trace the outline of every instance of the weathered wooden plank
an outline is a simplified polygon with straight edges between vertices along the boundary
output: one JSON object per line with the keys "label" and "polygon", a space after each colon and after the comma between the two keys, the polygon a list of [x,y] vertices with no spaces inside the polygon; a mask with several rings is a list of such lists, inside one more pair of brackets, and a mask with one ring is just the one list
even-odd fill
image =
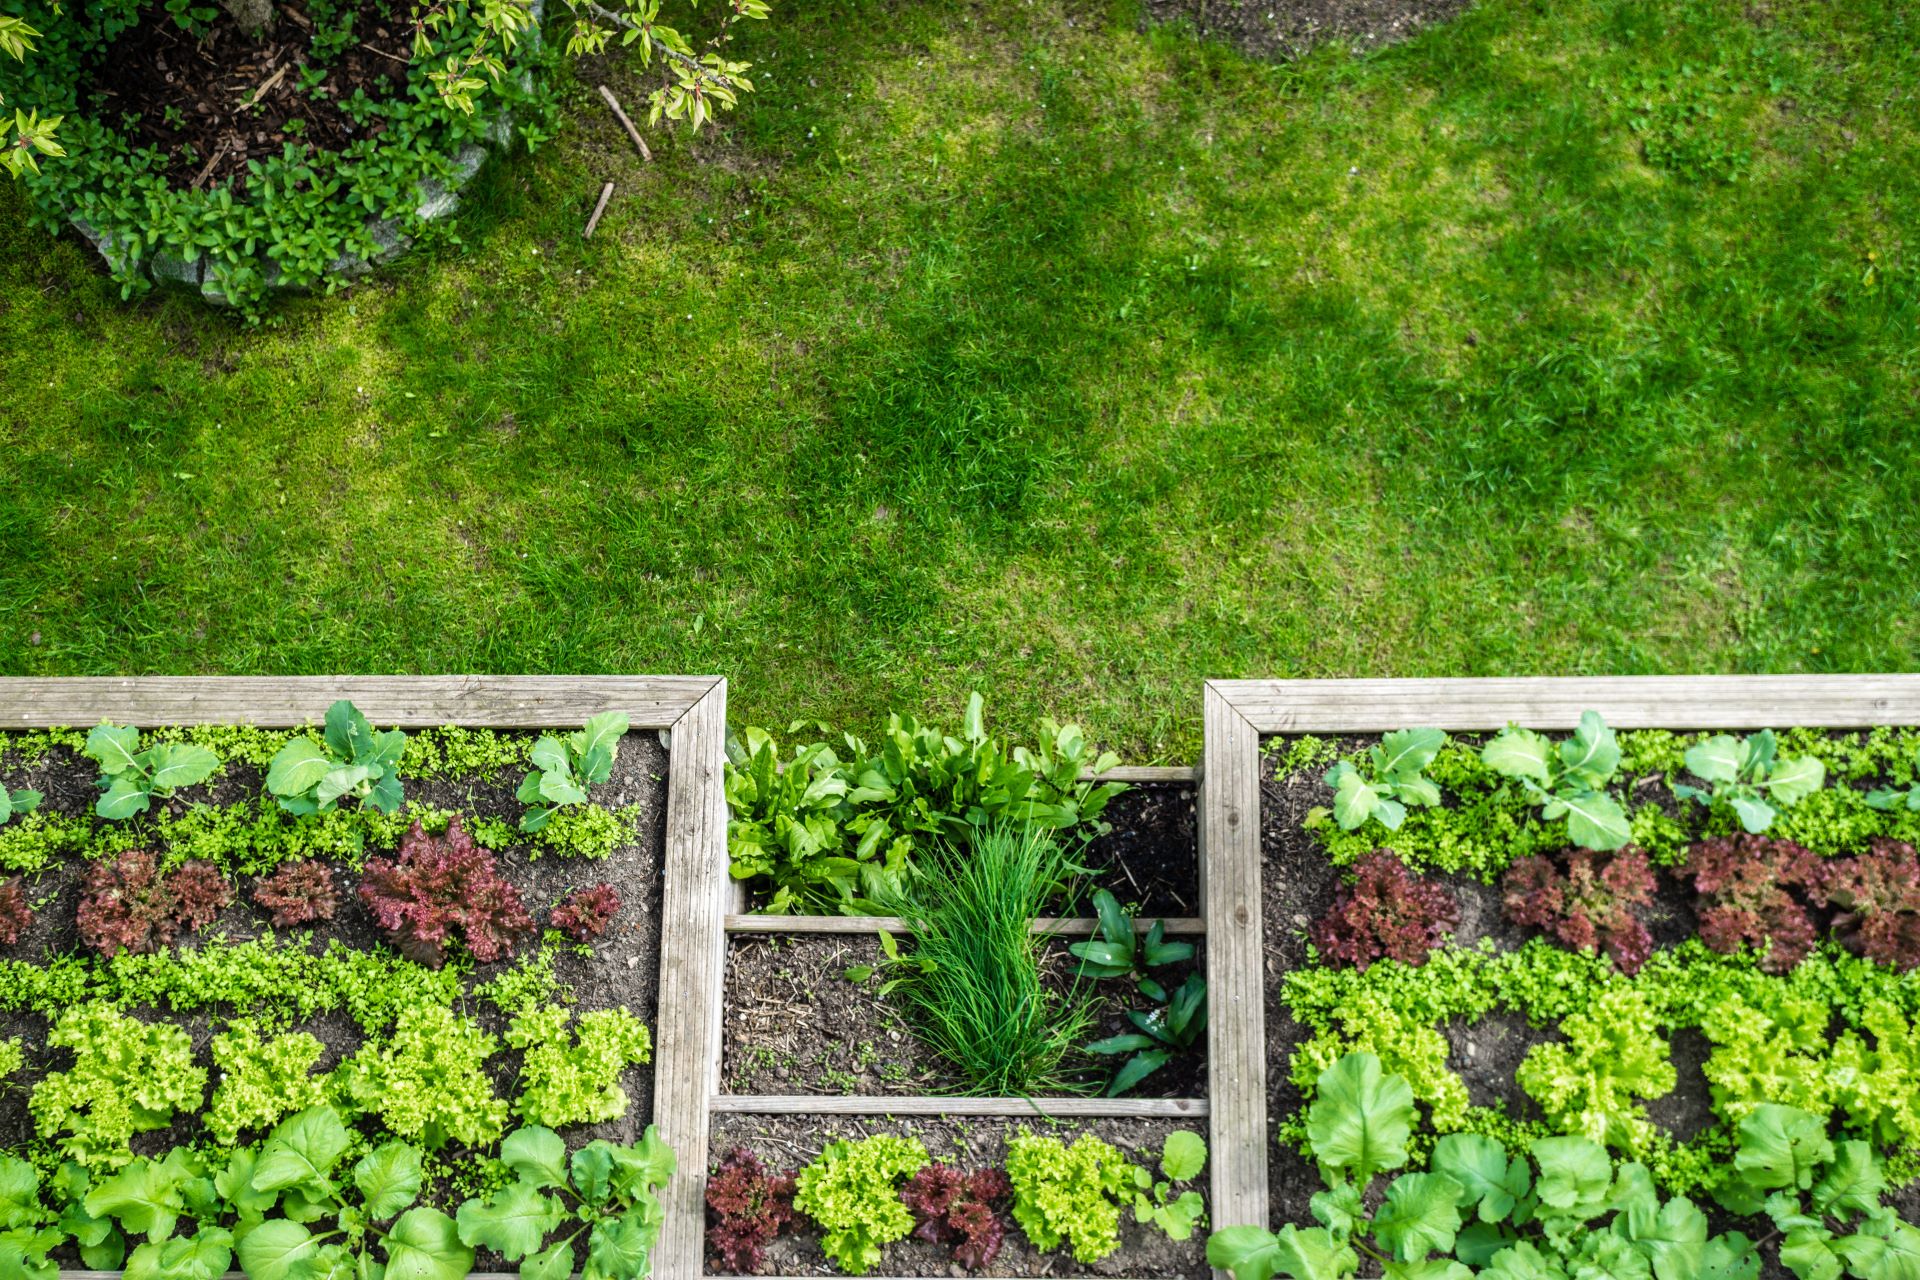
{"label": "weathered wooden plank", "polygon": [[545,728],[575,726],[605,710],[625,710],[636,729],[672,726],[717,683],[714,676],[443,676],[167,677],[0,678],[0,728],[87,727],[104,719],[145,727],[172,724],[213,723],[289,727],[318,722],[332,701],[349,697],[376,725],[415,728],[450,724],[497,728]]}
{"label": "weathered wooden plank", "polygon": [[1212,1163],[1210,1216],[1214,1226],[1267,1225],[1268,1154],[1260,829],[1259,734],[1219,688],[1209,681],[1203,698],[1204,775],[1199,808],[1200,857],[1206,872],[1203,901],[1208,927],[1210,1149]]}
{"label": "weathered wooden plank", "polygon": [[1920,723],[1920,674],[1582,677],[1217,681],[1210,685],[1260,733],[1317,732],[1375,732],[1425,725],[1455,730],[1498,729],[1513,721],[1537,729],[1571,728],[1585,709],[1598,710],[1616,728],[1727,729],[1799,726],[1839,728]]}
{"label": "weathered wooden plank", "polygon": [[1058,1097],[1036,1098],[1003,1097],[846,1095],[756,1095],[716,1094],[710,1102],[713,1112],[748,1114],[818,1114],[825,1115],[1018,1117],[1033,1116],[1060,1118],[1201,1118],[1208,1115],[1209,1101],[1201,1098],[1132,1098]]}
{"label": "weathered wooden plank", "polygon": [[655,1124],[678,1156],[679,1168],[662,1196],[666,1216],[655,1253],[656,1273],[671,1280],[690,1280],[700,1274],[703,1262],[704,1206],[710,1097],[719,1090],[725,934],[721,924],[730,893],[726,839],[728,815],[722,784],[726,722],[726,688],[723,680],[681,717],[671,732],[661,939],[661,966],[655,1071]]}
{"label": "weathered wooden plank", "polygon": [[1082,781],[1104,781],[1134,784],[1173,784],[1192,783],[1197,779],[1199,771],[1195,766],[1183,765],[1179,766],[1118,766],[1103,773],[1084,769],[1079,776]]}
{"label": "weathered wooden plank", "polygon": [[[733,912],[725,917],[725,927],[728,933],[769,934],[864,934],[882,931],[893,933],[906,932],[902,918],[889,916],[857,916],[769,915]],[[1069,936],[1091,936],[1099,925],[1097,919],[1041,917],[1031,922],[1034,933]],[[1164,920],[1166,934],[1203,934],[1206,930],[1206,920],[1196,917],[1172,917]],[[1150,917],[1134,920],[1135,933],[1144,933],[1150,930],[1156,919]]]}

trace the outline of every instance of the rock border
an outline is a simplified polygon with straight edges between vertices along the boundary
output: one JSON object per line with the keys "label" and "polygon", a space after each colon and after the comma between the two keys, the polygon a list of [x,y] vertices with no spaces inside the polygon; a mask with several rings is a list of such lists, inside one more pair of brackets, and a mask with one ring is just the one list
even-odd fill
{"label": "rock border", "polygon": [[[99,230],[83,219],[73,215],[68,224],[89,243],[116,275],[133,274],[164,286],[175,286],[198,292],[211,306],[235,307],[204,255],[191,261],[172,249],[146,257],[128,251],[127,245],[139,236]],[[455,170],[449,182],[426,178],[416,186],[414,216],[424,224],[449,219],[461,206],[463,191],[494,153],[505,153],[516,134],[511,108],[503,108],[488,126],[485,143],[465,143],[453,156]],[[348,280],[360,278],[401,256],[416,239],[402,230],[402,217],[368,218],[365,230],[380,247],[372,256],[350,253],[335,258],[321,279]],[[268,295],[305,292],[312,286],[285,282],[278,261],[263,249],[252,258],[261,267]],[[533,52],[541,50],[545,0],[531,0],[532,23],[526,41]],[[532,70],[521,71],[521,88],[532,90]]]}

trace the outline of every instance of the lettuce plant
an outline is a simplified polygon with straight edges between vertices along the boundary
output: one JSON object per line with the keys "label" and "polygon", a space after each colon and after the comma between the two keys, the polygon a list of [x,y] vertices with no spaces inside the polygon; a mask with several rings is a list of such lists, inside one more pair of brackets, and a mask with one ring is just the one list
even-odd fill
{"label": "lettuce plant", "polygon": [[515,797],[530,806],[520,821],[520,830],[531,833],[544,829],[557,808],[588,803],[587,787],[608,781],[622,737],[629,731],[629,720],[624,712],[612,711],[591,717],[583,728],[561,738],[545,734],[536,740],[530,756],[535,769],[526,775]]}
{"label": "lettuce plant", "polygon": [[1777,814],[1776,806],[1791,806],[1821,788],[1825,782],[1825,765],[1815,756],[1779,758],[1776,738],[1770,728],[1740,739],[1725,734],[1715,735],[1687,750],[1683,758],[1690,773],[1710,785],[1706,788],[1675,783],[1673,794],[1708,807],[1730,809],[1745,831],[1754,835],[1768,830]]}
{"label": "lettuce plant", "polygon": [[1121,1151],[1091,1134],[1082,1134],[1069,1145],[1054,1137],[1021,1132],[1009,1137],[1006,1169],[1014,1192],[1013,1217],[1036,1247],[1046,1252],[1068,1245],[1076,1262],[1095,1263],[1118,1249],[1121,1206],[1131,1204],[1136,1189],[1132,1164]]}
{"label": "lettuce plant", "polygon": [[327,1102],[329,1091],[328,1078],[313,1071],[325,1048],[317,1038],[301,1030],[265,1039],[253,1025],[238,1022],[213,1038],[210,1048],[217,1072],[210,1106],[205,1118],[208,1130],[222,1146],[235,1146],[240,1131],[267,1128],[287,1115]]}
{"label": "lettuce plant", "polygon": [[219,757],[200,745],[159,743],[140,751],[138,728],[102,723],[89,732],[83,753],[101,766],[99,783],[104,793],[96,803],[96,814],[110,820],[123,820],[147,811],[154,799],[169,799],[178,789],[203,782],[221,767]]}
{"label": "lettuce plant", "polygon": [[194,859],[165,874],[156,855],[136,848],[109,862],[95,862],[86,871],[76,917],[81,940],[107,958],[122,953],[149,954],[173,942],[182,931],[190,932],[210,924],[231,900],[233,890],[210,863]]}
{"label": "lettuce plant", "polygon": [[1524,1154],[1513,1154],[1498,1140],[1479,1134],[1447,1134],[1436,1143],[1427,1171],[1398,1174],[1377,1198],[1368,1191],[1375,1176],[1404,1167],[1414,1114],[1411,1090],[1369,1055],[1354,1054],[1327,1069],[1307,1126],[1326,1189],[1311,1199],[1316,1226],[1232,1227],[1212,1233],[1207,1260],[1239,1280],[1332,1280],[1355,1273],[1363,1259],[1396,1280],[1703,1280],[1758,1280],[1759,1258],[1755,1245],[1737,1232],[1710,1238],[1707,1218],[1687,1197],[1660,1200],[1646,1167],[1632,1162],[1615,1167],[1603,1147],[1581,1136],[1536,1139]]}
{"label": "lettuce plant", "polygon": [[332,870],[325,864],[309,857],[283,863],[271,873],[256,882],[252,894],[254,902],[271,913],[272,924],[278,929],[333,919],[338,907],[339,897],[334,884]]}
{"label": "lettuce plant", "polygon": [[951,1247],[955,1263],[969,1270],[979,1270],[990,1264],[998,1254],[1005,1238],[1005,1225],[997,1207],[1013,1195],[1010,1181],[1002,1169],[985,1168],[966,1173],[937,1161],[917,1171],[901,1190],[901,1201],[914,1216],[913,1238]]}
{"label": "lettuce plant", "polygon": [[390,1035],[368,1041],[335,1071],[344,1098],[362,1111],[377,1116],[387,1129],[436,1151],[450,1140],[475,1147],[498,1139],[508,1117],[507,1102],[497,1097],[484,1065],[501,1045],[475,1021],[441,1004],[427,1003],[403,1008]]}
{"label": "lettuce plant", "polygon": [[1811,950],[1817,934],[1807,903],[1824,899],[1831,868],[1827,862],[1800,845],[1759,835],[1743,834],[1704,840],[1688,847],[1685,874],[1692,879],[1697,895],[1695,906],[1701,940],[1714,951],[1729,953],[1750,944],[1759,955],[1760,968],[1771,973],[1785,973],[1799,964]]}
{"label": "lettuce plant", "polygon": [[1583,712],[1575,734],[1555,745],[1541,734],[1512,725],[1487,742],[1480,753],[1483,763],[1501,776],[1517,782],[1547,822],[1565,820],[1570,842],[1585,849],[1607,851],[1622,848],[1632,836],[1625,810],[1607,791],[1622,758],[1614,734],[1596,711]]}
{"label": "lettuce plant", "polygon": [[1375,959],[1388,958],[1410,965],[1423,965],[1430,951],[1443,943],[1460,922],[1455,896],[1436,878],[1414,876],[1392,853],[1381,851],[1366,856],[1356,866],[1353,882],[1340,886],[1331,909],[1314,923],[1308,936],[1322,955],[1364,971]]}
{"label": "lettuce plant", "polygon": [[1566,1017],[1559,1026],[1567,1041],[1538,1044],[1530,1050],[1516,1073],[1516,1081],[1540,1106],[1555,1129],[1637,1155],[1650,1149],[1655,1131],[1636,1100],[1660,1098],[1674,1089],[1677,1078],[1668,1042],[1659,1035],[1655,1017],[1643,994],[1617,985],[1602,990],[1589,1007]]}
{"label": "lettuce plant", "polygon": [[1324,782],[1334,789],[1332,815],[1342,830],[1353,831],[1375,821],[1388,831],[1397,831],[1405,819],[1407,806],[1430,807],[1440,804],[1440,788],[1423,774],[1449,739],[1442,730],[1428,728],[1392,731],[1356,761],[1342,758],[1324,776]]}
{"label": "lettuce plant", "polygon": [[442,837],[430,836],[417,820],[401,840],[397,859],[368,859],[357,894],[396,948],[411,959],[436,969],[444,962],[446,948],[457,930],[474,958],[484,963],[500,960],[537,931],[534,922],[523,906],[517,889],[499,873],[493,855],[477,845],[455,816]]}
{"label": "lettuce plant", "polygon": [[337,1275],[410,1277],[414,1280],[461,1280],[472,1269],[473,1249],[461,1241],[453,1219],[436,1209],[417,1203],[424,1183],[422,1152],[400,1141],[389,1141],[371,1150],[348,1168],[337,1172],[356,1139],[335,1110],[318,1105],[284,1120],[268,1138],[243,1181],[233,1164],[227,1170],[228,1193],[254,1222],[239,1235],[235,1252],[250,1280],[294,1280]]}
{"label": "lettuce plant", "polygon": [[[1700,1029],[1714,1047],[1701,1069],[1709,1083],[1715,1115],[1737,1123],[1762,1102],[1779,1102],[1827,1115],[1833,1108],[1833,1086],[1839,1079],[1829,1052],[1833,1049],[1829,1032],[1832,1010],[1825,1000],[1795,993],[1781,985],[1767,984],[1746,996],[1715,1001],[1704,1011]],[[1871,1072],[1855,1070],[1848,1078],[1863,1081]]]}
{"label": "lettuce plant", "polygon": [[73,1067],[48,1074],[34,1086],[28,1105],[39,1137],[56,1143],[66,1158],[95,1168],[118,1168],[133,1159],[128,1144],[134,1134],[167,1127],[176,1111],[198,1111],[206,1085],[206,1070],[195,1063],[192,1040],[184,1029],[166,1023],[141,1023],[97,1002],[69,1006],[55,1019],[46,1044],[73,1051]]}
{"label": "lettuce plant", "polygon": [[577,942],[586,942],[603,934],[623,904],[620,896],[612,884],[600,883],[569,892],[549,913],[549,924]]}
{"label": "lettuce plant", "polygon": [[852,1275],[871,1270],[880,1262],[882,1245],[905,1237],[914,1229],[914,1218],[900,1198],[900,1183],[927,1164],[927,1152],[917,1138],[878,1134],[863,1139],[832,1142],[796,1176],[795,1208],[821,1227],[824,1252],[842,1271]]}
{"label": "lettuce plant", "polygon": [[572,1013],[561,1006],[549,1004],[526,1011],[511,1022],[504,1038],[510,1046],[524,1051],[516,1113],[531,1124],[554,1127],[611,1120],[626,1114],[629,1098],[619,1081],[628,1066],[651,1062],[652,1042],[647,1026],[622,1007],[585,1012],[571,1031]]}
{"label": "lettuce plant", "polygon": [[1362,991],[1340,1004],[1325,1028],[1295,1051],[1289,1072],[1306,1105],[1311,1105],[1320,1075],[1349,1053],[1362,1052],[1378,1057],[1386,1071],[1407,1080],[1417,1101],[1426,1111],[1428,1125],[1440,1134],[1458,1130],[1465,1125],[1471,1100],[1465,1082],[1447,1066],[1451,1048],[1444,1034],[1399,1009],[1380,992]]}
{"label": "lettuce plant", "polygon": [[568,1156],[565,1142],[550,1129],[532,1125],[509,1134],[501,1144],[500,1161],[516,1179],[489,1195],[466,1201],[457,1212],[458,1237],[466,1246],[490,1248],[511,1262],[518,1262],[524,1280],[563,1280],[578,1271],[583,1280],[636,1280],[651,1273],[651,1255],[665,1216],[658,1194],[677,1170],[677,1156],[650,1124],[638,1143],[623,1146],[596,1139]]}
{"label": "lettuce plant", "polygon": [[[755,1154],[741,1147],[728,1152],[707,1179],[705,1198],[709,1217],[708,1246],[727,1272],[740,1275],[757,1273],[765,1263],[764,1247],[794,1224],[796,1216],[792,1201],[796,1186],[792,1176],[770,1174]],[[912,1200],[907,1201],[910,1210],[915,1212]]]}
{"label": "lettuce plant", "polygon": [[33,912],[28,902],[21,877],[15,876],[0,882],[0,945],[12,946],[30,926],[33,918]]}
{"label": "lettuce plant", "polygon": [[266,780],[267,789],[287,812],[303,817],[332,811],[345,799],[352,798],[361,805],[390,815],[398,811],[404,794],[398,771],[407,737],[398,728],[377,734],[363,714],[348,700],[338,700],[327,709],[320,742],[304,735],[289,740],[272,759]]}
{"label": "lettuce plant", "polygon": [[1867,1137],[1880,1151],[1912,1151],[1920,1146],[1920,1031],[1891,999],[1877,998],[1870,1001],[1860,1015],[1859,1026],[1873,1037],[1870,1047],[1855,1030],[1845,1031],[1833,1045],[1830,1068],[1823,1078],[1835,1106],[1844,1113],[1846,1128]]}
{"label": "lettuce plant", "polygon": [[1591,954],[1604,950],[1623,973],[1636,974],[1652,951],[1652,936],[1633,909],[1649,903],[1656,883],[1644,854],[1631,847],[1608,855],[1572,847],[1557,859],[1535,854],[1516,861],[1503,878],[1503,910],[1509,920],[1522,925],[1541,928],[1565,947]]}
{"label": "lettuce plant", "polygon": [[1877,962],[1905,971],[1920,965],[1920,861],[1913,846],[1904,842],[1875,838],[1866,853],[1834,862],[1825,886],[1826,901],[1839,910],[1832,923],[1837,937],[1851,950]]}

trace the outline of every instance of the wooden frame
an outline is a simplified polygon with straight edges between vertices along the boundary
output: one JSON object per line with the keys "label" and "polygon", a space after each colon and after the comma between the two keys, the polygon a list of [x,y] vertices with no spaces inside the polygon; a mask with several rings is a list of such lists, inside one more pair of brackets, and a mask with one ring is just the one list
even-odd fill
{"label": "wooden frame", "polygon": [[[670,1280],[692,1280],[703,1266],[704,1194],[710,1098],[718,1082],[727,812],[723,787],[727,684],[719,677],[587,676],[354,676],[267,678],[177,677],[51,679],[0,677],[0,724],[10,729],[89,726],[106,719],[142,727],[194,723],[250,724],[279,729],[319,722],[332,701],[348,697],[376,724],[417,728],[447,724],[491,728],[562,728],[610,710],[626,711],[632,728],[661,730],[669,752],[653,1121],[679,1156],[679,1170],[664,1191],[665,1220],[654,1257],[657,1274]],[[120,1272],[66,1271],[67,1280],[118,1280]],[[478,1273],[473,1280],[513,1280]]]}
{"label": "wooden frame", "polygon": [[1429,726],[1455,731],[1496,730],[1512,723],[1543,730],[1572,728],[1585,709],[1599,710],[1615,728],[1742,729],[1801,727],[1842,728],[1920,724],[1920,674],[1879,675],[1289,680],[1217,680],[1206,682],[1199,834],[1209,940],[1212,1226],[1268,1225],[1267,1099],[1261,866],[1261,738],[1280,733],[1370,733]]}

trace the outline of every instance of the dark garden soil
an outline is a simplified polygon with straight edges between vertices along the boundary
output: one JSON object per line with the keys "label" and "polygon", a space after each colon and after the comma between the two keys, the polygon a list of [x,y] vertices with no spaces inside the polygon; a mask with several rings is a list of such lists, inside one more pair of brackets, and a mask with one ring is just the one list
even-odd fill
{"label": "dark garden soil", "polygon": [[[710,1137],[711,1165],[736,1146],[756,1153],[771,1170],[790,1173],[809,1163],[829,1142],[884,1133],[919,1137],[933,1158],[969,1169],[1004,1163],[1006,1136],[1021,1130],[1051,1134],[1067,1142],[1088,1132],[1120,1148],[1136,1163],[1157,1170],[1157,1156],[1168,1134],[1181,1127],[1204,1134],[1204,1124],[1166,1120],[1111,1119],[1064,1124],[1036,1118],[1031,1122],[1001,1118],[866,1118],[716,1114]],[[1204,1228],[1186,1242],[1170,1241],[1154,1227],[1137,1225],[1129,1211],[1121,1213],[1121,1248],[1096,1264],[1077,1264],[1068,1252],[1038,1253],[1011,1221],[1002,1251],[989,1267],[971,1274],[953,1264],[950,1249],[909,1239],[886,1246],[879,1274],[904,1277],[991,1276],[1050,1276],[1205,1277]],[[815,1231],[805,1230],[778,1238],[767,1250],[766,1275],[819,1276],[838,1274],[824,1256]],[[1209,1174],[1204,1170],[1192,1186],[1206,1196]]]}
{"label": "dark garden soil", "polygon": [[[896,1001],[880,995],[882,954],[877,939],[869,935],[738,935],[731,937],[726,975],[723,1079],[728,1092],[758,1095],[849,1094],[903,1096],[966,1093],[966,1083],[932,1050],[917,1039]],[[1074,978],[1076,962],[1063,939],[1047,944],[1045,984],[1064,998],[1077,988],[1081,998],[1100,1002],[1100,1012],[1086,1039],[1094,1040],[1132,1030],[1124,1011],[1152,1007],[1128,980],[1082,983]],[[1205,1096],[1205,1054],[1199,1049],[1154,1073],[1128,1096],[1155,1097]],[[1101,1086],[1119,1061],[1085,1058],[1089,1086]],[[1155,974],[1170,990],[1184,980],[1194,965],[1169,965]],[[876,970],[862,980],[849,979],[847,971],[863,967]],[[1204,961],[1204,950],[1196,947],[1196,961]]]}
{"label": "dark garden soil", "polygon": [[1095,873],[1093,887],[1105,887],[1124,904],[1134,905],[1141,917],[1188,917],[1200,915],[1196,805],[1196,787],[1190,783],[1160,784],[1136,784],[1110,801],[1101,818],[1111,829],[1091,840],[1080,852],[1080,861]]}
{"label": "dark garden soil", "polygon": [[[518,847],[496,854],[499,871],[516,886],[528,911],[543,925],[548,908],[573,888],[611,881],[622,895],[621,911],[585,957],[564,949],[555,962],[556,976],[574,991],[577,1011],[624,1006],[656,1031],[661,874],[666,804],[667,757],[654,734],[633,733],[623,740],[610,780],[591,789],[593,803],[614,809],[637,805],[642,813],[632,839],[600,861],[545,856],[533,861]],[[85,862],[75,859],[25,878],[29,899],[35,906],[34,922],[7,955],[16,958],[60,956],[82,952],[75,919]],[[0,1039],[21,1035],[29,1048],[27,1066],[0,1095],[0,1150],[16,1147],[34,1137],[26,1104],[33,1083],[69,1064],[67,1051],[44,1051],[48,1021],[33,1014],[0,1014]],[[522,774],[447,780],[406,780],[406,799],[474,818],[506,818],[516,822],[525,808],[513,795]],[[7,770],[9,784],[42,790],[50,811],[71,816],[88,814],[98,794],[94,763],[60,748],[38,767]],[[382,945],[380,932],[352,890],[358,875],[336,864],[334,878],[342,899],[337,918],[312,930],[310,948],[321,953],[334,938],[357,950]],[[599,1125],[570,1128],[565,1136],[576,1145],[598,1137],[625,1143],[639,1138],[652,1114],[652,1068],[631,1068],[621,1081],[631,1100],[626,1116]],[[252,877],[243,877],[235,899],[212,926],[177,944],[182,948],[253,939],[267,931],[267,914],[251,903]],[[210,784],[183,790],[167,803],[178,814],[195,802],[231,804],[263,795],[261,770],[236,761]],[[363,1035],[344,1012],[301,1025],[326,1046],[318,1068],[327,1071],[359,1047]],[[217,1018],[133,1008],[132,1016],[178,1024],[192,1035],[203,1064],[216,1021],[224,1024],[231,1010]],[[136,1152],[150,1155],[205,1136],[197,1116],[133,1139]],[[488,1002],[469,1000],[464,1010],[497,1036],[509,1020]],[[501,1096],[512,1097],[515,1054],[508,1051],[491,1064]],[[468,987],[509,970],[509,960],[476,967]],[[369,854],[390,855],[393,850],[369,849]]]}
{"label": "dark garden soil", "polygon": [[1315,46],[1331,41],[1344,41],[1358,52],[1403,40],[1423,28],[1452,18],[1467,9],[1469,0],[1147,0],[1147,17],[1154,22],[1189,22],[1199,35],[1223,39],[1251,56],[1280,60],[1300,56]]}
{"label": "dark garden soil", "polygon": [[[1313,1033],[1292,1019],[1282,997],[1284,975],[1306,964],[1307,927],[1331,908],[1341,878],[1303,823],[1309,809],[1331,803],[1331,790],[1312,769],[1275,780],[1270,760],[1264,754],[1261,811],[1267,1044],[1270,1225],[1311,1224],[1310,1198],[1322,1185],[1314,1165],[1292,1145],[1273,1143],[1280,1124],[1299,1109],[1302,1099],[1288,1072],[1293,1054]],[[1461,1076],[1476,1107],[1504,1103],[1510,1116],[1537,1120],[1542,1113],[1516,1082],[1515,1073],[1532,1046],[1561,1038],[1555,1029],[1534,1027],[1518,1014],[1496,1013],[1468,1025],[1457,1021],[1443,1029],[1450,1043],[1449,1067]],[[1696,1030],[1684,1029],[1669,1037],[1678,1080],[1673,1092],[1647,1105],[1647,1115],[1680,1141],[1691,1139],[1714,1121],[1709,1089],[1701,1068],[1711,1046]],[[1502,916],[1499,887],[1459,875],[1444,877],[1461,910],[1453,941],[1464,946],[1489,938],[1501,950],[1516,948],[1536,931],[1511,924]],[[1696,933],[1690,895],[1676,878],[1662,873],[1653,903],[1640,911],[1657,948],[1673,946]],[[1657,777],[1634,781],[1633,803],[1658,802],[1672,809],[1677,803]],[[1920,1183],[1887,1198],[1909,1222],[1920,1212]],[[1755,1224],[1734,1222],[1710,1204],[1703,1204],[1716,1231]],[[1770,1255],[1762,1271],[1763,1280],[1784,1280],[1788,1275]],[[1340,741],[1341,755],[1348,755],[1377,739]]]}
{"label": "dark garden soil", "polygon": [[[122,125],[136,146],[153,146],[168,158],[167,178],[175,189],[213,185],[245,175],[248,162],[280,154],[285,146],[331,152],[380,131],[380,122],[358,126],[338,104],[360,91],[375,99],[391,96],[405,85],[411,58],[411,28],[403,10],[391,17],[383,0],[359,0],[345,50],[321,67],[311,56],[315,25],[305,0],[279,4],[275,22],[259,34],[250,34],[222,9],[202,36],[181,28],[163,6],[155,3],[84,72],[81,101],[92,101],[101,121]],[[325,73],[317,86],[304,83],[308,66]]]}

